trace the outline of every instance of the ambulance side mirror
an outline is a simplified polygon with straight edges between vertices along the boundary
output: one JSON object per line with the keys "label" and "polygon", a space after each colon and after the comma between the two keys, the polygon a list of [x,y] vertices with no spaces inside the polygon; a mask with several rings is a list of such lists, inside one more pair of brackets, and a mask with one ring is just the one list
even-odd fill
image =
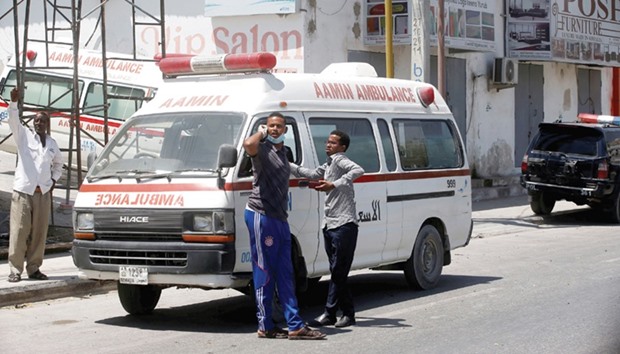
{"label": "ambulance side mirror", "polygon": [[228,144],[224,144],[219,147],[218,154],[218,160],[217,165],[218,169],[218,188],[223,190],[224,186],[224,180],[221,174],[223,168],[227,168],[234,167],[237,162],[237,151],[234,146]]}
{"label": "ambulance side mirror", "polygon": [[219,147],[218,156],[218,169],[233,167],[237,164],[237,152],[234,146],[228,144],[224,144]]}
{"label": "ambulance side mirror", "polygon": [[90,168],[94,163],[95,159],[96,161],[97,156],[96,152],[90,152],[87,157],[87,168],[90,169]]}

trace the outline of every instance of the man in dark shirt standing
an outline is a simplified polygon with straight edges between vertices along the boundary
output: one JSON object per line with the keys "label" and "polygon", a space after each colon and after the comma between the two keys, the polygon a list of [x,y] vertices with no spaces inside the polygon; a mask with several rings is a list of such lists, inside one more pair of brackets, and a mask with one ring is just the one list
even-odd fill
{"label": "man in dark shirt standing", "polygon": [[[316,326],[334,325],[338,327],[347,327],[355,324],[355,314],[352,296],[347,284],[347,280],[354,256],[358,233],[358,228],[354,196],[353,181],[365,173],[364,169],[344,155],[350,144],[349,135],[339,130],[333,130],[329,136],[326,143],[327,162],[313,170],[291,164],[291,170],[294,176],[316,179],[320,179],[319,184],[314,188],[318,191],[326,192],[324,211],[323,230],[326,252],[328,256],[331,274],[327,299],[324,313],[310,324]],[[336,322],[338,309],[342,311],[342,317]]]}
{"label": "man in dark shirt standing", "polygon": [[[254,180],[252,192],[249,198],[245,213],[245,221],[249,231],[253,271],[253,278],[257,308],[258,330],[258,338],[323,339],[325,334],[307,327],[300,316],[295,291],[291,253],[291,239],[287,208],[290,167],[283,141],[286,130],[286,121],[283,115],[274,111],[267,117],[267,126],[261,126],[258,132],[244,140],[244,150],[252,158]],[[288,332],[275,326],[272,319],[272,303],[276,287],[288,326]]]}

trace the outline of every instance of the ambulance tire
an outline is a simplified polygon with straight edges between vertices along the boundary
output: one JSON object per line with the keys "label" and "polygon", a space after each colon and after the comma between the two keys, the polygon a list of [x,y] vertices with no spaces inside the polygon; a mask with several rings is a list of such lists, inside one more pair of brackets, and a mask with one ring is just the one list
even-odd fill
{"label": "ambulance tire", "polygon": [[435,287],[439,280],[444,263],[444,249],[441,237],[439,231],[432,225],[429,224],[422,227],[417,236],[412,252],[411,257],[405,262],[404,273],[407,282],[412,288],[422,290],[427,290]]}
{"label": "ambulance tire", "polygon": [[152,285],[134,285],[117,283],[118,294],[121,304],[125,311],[131,315],[143,315],[151,313],[156,306],[160,298],[162,289]]}

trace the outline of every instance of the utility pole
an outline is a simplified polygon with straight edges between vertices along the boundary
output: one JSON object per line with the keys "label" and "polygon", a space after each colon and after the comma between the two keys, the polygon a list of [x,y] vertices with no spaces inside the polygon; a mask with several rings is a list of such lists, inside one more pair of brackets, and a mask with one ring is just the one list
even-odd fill
{"label": "utility pole", "polygon": [[412,0],[411,23],[411,37],[412,41],[411,46],[411,78],[413,81],[430,82],[430,65],[429,36],[431,25],[428,20],[430,13],[430,9],[429,0]]}
{"label": "utility pole", "polygon": [[386,59],[386,78],[393,78],[394,76],[393,44],[393,19],[392,4],[392,0],[384,0],[385,26],[385,37]]}
{"label": "utility pole", "polygon": [[437,30],[438,44],[437,54],[438,60],[437,64],[438,70],[437,76],[438,80],[438,90],[442,97],[446,98],[445,69],[445,53],[444,30],[444,0],[438,0]]}

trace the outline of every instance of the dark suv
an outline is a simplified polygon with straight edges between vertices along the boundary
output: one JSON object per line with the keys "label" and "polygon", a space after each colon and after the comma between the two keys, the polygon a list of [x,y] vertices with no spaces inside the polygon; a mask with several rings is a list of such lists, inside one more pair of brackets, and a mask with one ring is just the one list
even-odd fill
{"label": "dark suv", "polygon": [[612,125],[577,123],[541,123],[537,134],[530,144],[521,164],[521,185],[528,190],[530,205],[535,214],[546,215],[551,212],[557,200],[566,200],[581,205],[588,205],[607,213],[613,222],[620,223],[620,145],[620,127]]}

